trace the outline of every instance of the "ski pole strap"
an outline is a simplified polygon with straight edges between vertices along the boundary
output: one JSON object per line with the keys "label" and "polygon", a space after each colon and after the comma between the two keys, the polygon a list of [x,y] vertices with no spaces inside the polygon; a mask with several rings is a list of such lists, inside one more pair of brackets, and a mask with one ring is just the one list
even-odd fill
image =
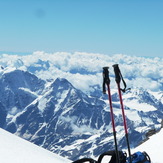
{"label": "ski pole strap", "polygon": [[127,92],[125,91],[130,90],[130,88],[126,89],[127,86],[125,81],[124,80],[120,70],[118,64],[114,64],[113,66],[115,75],[115,82],[116,80],[117,84],[120,84],[121,78],[124,86],[124,89],[120,88],[120,90],[123,92]]}

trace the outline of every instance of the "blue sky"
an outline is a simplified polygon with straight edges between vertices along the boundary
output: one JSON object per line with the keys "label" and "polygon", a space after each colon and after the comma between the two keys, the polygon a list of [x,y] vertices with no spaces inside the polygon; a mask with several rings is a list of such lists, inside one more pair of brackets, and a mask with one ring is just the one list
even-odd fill
{"label": "blue sky", "polygon": [[5,52],[25,54],[35,51],[55,52],[60,51],[72,52],[76,51],[85,52],[101,53],[110,55],[120,53],[130,55],[154,57],[155,56],[162,57],[163,53],[163,48],[162,44],[163,38],[163,0],[85,0],[0,0],[0,18],[1,22],[0,29],[0,52]]}

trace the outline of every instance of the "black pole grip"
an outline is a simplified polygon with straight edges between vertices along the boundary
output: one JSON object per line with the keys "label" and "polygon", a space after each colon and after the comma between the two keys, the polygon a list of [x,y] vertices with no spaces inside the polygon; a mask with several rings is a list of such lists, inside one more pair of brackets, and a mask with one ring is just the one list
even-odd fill
{"label": "black pole grip", "polygon": [[103,67],[103,86],[102,84],[103,89],[103,93],[106,94],[106,85],[109,85],[110,83],[109,74],[109,70],[108,72],[109,67]]}
{"label": "black pole grip", "polygon": [[105,84],[110,84],[109,73],[108,69],[110,68],[108,67],[103,67],[103,77]]}
{"label": "black pole grip", "polygon": [[115,64],[113,65],[115,76],[115,81],[118,83],[120,83],[121,79],[120,75],[120,71],[118,65],[119,64]]}

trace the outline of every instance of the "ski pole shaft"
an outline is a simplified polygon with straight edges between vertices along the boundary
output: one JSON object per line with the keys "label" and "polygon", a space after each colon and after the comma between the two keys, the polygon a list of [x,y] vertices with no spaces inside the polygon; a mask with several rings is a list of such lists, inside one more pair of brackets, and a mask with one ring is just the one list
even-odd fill
{"label": "ski pole shaft", "polygon": [[117,84],[118,90],[120,102],[122,113],[123,121],[125,132],[126,135],[128,133],[127,129],[127,125],[126,120],[124,109],[122,98],[122,96],[120,88],[120,84],[118,82]]}
{"label": "ski pole shaft", "polygon": [[124,126],[125,134],[127,145],[129,156],[130,163],[132,163],[131,158],[131,153],[129,141],[128,134],[127,126],[125,114],[124,109],[123,101],[122,100],[122,96],[120,88],[120,84],[119,83],[117,84],[119,95],[120,101],[122,113],[123,121]]}
{"label": "ski pole shaft", "polygon": [[120,163],[119,159],[119,155],[117,142],[116,133],[114,118],[112,103],[111,94],[110,87],[110,83],[109,74],[108,67],[103,67],[103,74],[104,80],[104,84],[107,85],[108,91],[108,97],[110,109],[110,113],[112,124],[113,133],[115,146],[116,158],[116,163]]}
{"label": "ski pole shaft", "polygon": [[117,163],[119,163],[119,156],[118,147],[116,133],[115,124],[113,111],[112,102],[111,96],[110,87],[111,86],[107,85],[108,89],[108,96],[110,108],[110,112],[112,124],[113,132],[115,146],[116,156],[117,160],[116,158]]}
{"label": "ski pole shaft", "polygon": [[121,77],[120,76],[120,71],[118,65],[119,64],[117,64],[113,65],[113,66],[115,74],[115,80],[117,84],[119,97],[120,101],[121,108],[122,112],[123,121],[125,133],[127,145],[129,155],[130,163],[132,162],[131,159],[131,153],[129,141],[127,127],[126,119],[125,115],[123,102],[122,97],[120,86]]}

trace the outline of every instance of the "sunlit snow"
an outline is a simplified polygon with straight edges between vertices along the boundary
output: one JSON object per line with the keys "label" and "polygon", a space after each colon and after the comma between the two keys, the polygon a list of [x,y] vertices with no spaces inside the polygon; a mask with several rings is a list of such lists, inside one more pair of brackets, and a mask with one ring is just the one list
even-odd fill
{"label": "sunlit snow", "polygon": [[31,143],[12,134],[2,129],[0,129],[0,161],[3,163],[70,163],[71,161],[67,159],[57,155],[38,146]]}

